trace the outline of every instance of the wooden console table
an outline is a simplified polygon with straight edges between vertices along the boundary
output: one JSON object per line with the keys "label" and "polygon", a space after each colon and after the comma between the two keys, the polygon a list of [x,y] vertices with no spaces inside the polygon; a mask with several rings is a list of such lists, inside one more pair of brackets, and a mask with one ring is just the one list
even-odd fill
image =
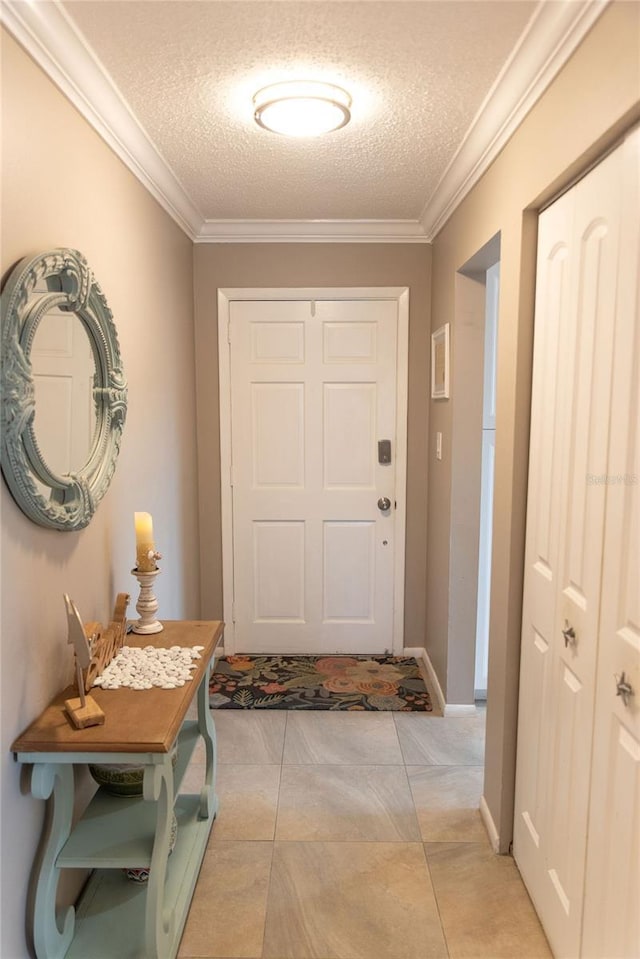
{"label": "wooden console table", "polygon": [[[31,791],[36,798],[49,799],[53,809],[45,824],[42,858],[36,873],[32,928],[37,959],[172,959],[176,954],[217,807],[215,788],[216,751],[215,732],[208,704],[208,684],[216,647],[223,633],[222,622],[165,621],[163,632],[149,636],[128,635],[126,642],[132,646],[204,646],[191,682],[174,689],[92,689],[92,694],[107,716],[104,725],[75,729],[64,712],[64,701],[74,694],[73,686],[61,692],[34,723],[11,745],[18,762],[32,764]],[[119,797],[100,787],[79,821],[72,827],[74,799],[74,764],[130,763],[145,766],[142,797]],[[68,868],[94,869],[77,906],[56,913],[56,891],[61,870]],[[205,749],[205,782],[199,795],[179,795],[181,780],[200,737]],[[150,867],[149,881],[143,884],[127,880],[124,868]],[[176,845],[169,856],[171,823],[174,812],[178,823]],[[185,719],[189,706],[197,695],[197,720]],[[177,741],[178,751],[174,770],[171,752]]]}

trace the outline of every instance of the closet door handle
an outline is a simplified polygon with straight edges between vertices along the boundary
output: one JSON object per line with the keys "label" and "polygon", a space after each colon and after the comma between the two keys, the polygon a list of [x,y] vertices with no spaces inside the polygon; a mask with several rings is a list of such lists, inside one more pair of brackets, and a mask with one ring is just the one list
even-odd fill
{"label": "closet door handle", "polygon": [[574,629],[565,618],[565,628],[561,631],[564,638],[565,649],[569,647],[569,645],[574,646],[576,645],[576,634]]}
{"label": "closet door handle", "polygon": [[630,698],[635,694],[632,686],[626,679],[624,670],[619,677],[616,674],[614,677],[616,681],[616,696],[620,696],[625,707],[628,707]]}

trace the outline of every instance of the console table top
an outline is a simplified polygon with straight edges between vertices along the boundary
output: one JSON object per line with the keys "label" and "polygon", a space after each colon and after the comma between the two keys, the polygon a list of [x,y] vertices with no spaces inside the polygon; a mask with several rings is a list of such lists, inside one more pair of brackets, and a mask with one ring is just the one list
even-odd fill
{"label": "console table top", "polygon": [[146,690],[123,688],[108,691],[94,686],[90,693],[107,716],[104,724],[77,730],[71,723],[64,709],[64,701],[77,694],[76,687],[72,685],[61,691],[43,712],[13,743],[11,749],[17,753],[166,753],[171,749],[206,668],[223,633],[224,623],[217,621],[163,621],[163,632],[151,635],[128,634],[124,643],[134,647],[156,646],[164,649],[176,645],[185,647],[204,646],[191,682],[174,689],[153,688]]}

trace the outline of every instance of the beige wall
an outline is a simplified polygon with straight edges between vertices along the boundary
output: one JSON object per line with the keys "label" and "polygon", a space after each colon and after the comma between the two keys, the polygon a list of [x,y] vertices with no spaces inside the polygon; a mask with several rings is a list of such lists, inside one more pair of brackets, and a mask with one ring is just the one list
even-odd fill
{"label": "beige wall", "polygon": [[88,528],[76,533],[50,532],[30,522],[16,506],[4,483],[0,483],[1,538],[2,826],[2,934],[0,956],[21,959],[28,954],[24,931],[27,882],[42,823],[43,803],[30,798],[9,750],[12,741],[69,679],[72,666],[62,595],[69,592],[86,620],[109,618],[116,591],[131,591],[135,603],[133,512],[140,508],[153,513],[157,543],[164,555],[157,590],[161,614],[168,619],[199,616],[198,550],[192,272],[192,244],[11,38],[2,35],[3,202],[1,264],[3,279],[14,263],[26,254],[57,246],[76,247],[85,254],[113,310],[129,387],[129,408],[120,457],[112,486]]}
{"label": "beige wall", "polygon": [[335,287],[408,286],[410,290],[406,574],[405,597],[405,646],[424,646],[425,621],[426,529],[426,483],[429,339],[430,247],[418,244],[276,244],[198,245],[195,251],[196,360],[198,395],[198,442],[201,501],[201,587],[204,616],[222,617],[222,597],[218,383],[217,376],[217,288],[283,287]]}
{"label": "beige wall", "polygon": [[[437,326],[456,317],[456,271],[497,232],[501,232],[501,291],[498,343],[496,463],[485,797],[505,851],[511,838],[520,632],[534,286],[536,209],[598,156],[638,116],[640,7],[637,3],[612,3],[488,171],[444,227],[433,244],[432,281],[432,315]],[[427,647],[447,690],[459,664],[448,645],[447,614],[450,537],[456,520],[451,514],[451,460],[435,465],[431,439],[428,523],[429,541],[427,585]],[[442,430],[448,448],[457,394],[465,383],[453,381],[451,403],[431,404],[430,431]]]}

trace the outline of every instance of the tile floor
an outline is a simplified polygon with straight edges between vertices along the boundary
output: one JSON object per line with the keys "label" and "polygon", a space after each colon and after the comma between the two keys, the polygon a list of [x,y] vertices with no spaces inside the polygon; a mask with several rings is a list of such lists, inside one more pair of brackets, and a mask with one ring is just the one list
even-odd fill
{"label": "tile floor", "polygon": [[[218,791],[220,807],[198,881],[179,952],[181,959],[488,959],[548,959],[551,955],[537,918],[512,859],[492,854],[478,812],[483,776],[484,714],[471,718],[445,718],[415,713],[332,713],[319,711],[214,711],[218,743]],[[196,792],[202,779],[202,755],[196,754],[182,788]]]}

